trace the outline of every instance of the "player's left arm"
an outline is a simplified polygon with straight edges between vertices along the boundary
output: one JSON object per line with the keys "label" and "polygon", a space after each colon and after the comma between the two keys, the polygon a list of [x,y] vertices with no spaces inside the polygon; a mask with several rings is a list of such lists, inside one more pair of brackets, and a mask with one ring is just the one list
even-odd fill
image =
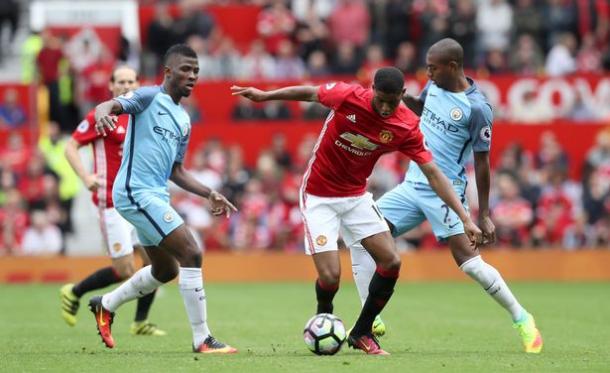
{"label": "player's left arm", "polygon": [[456,213],[464,225],[464,230],[474,247],[482,242],[482,232],[473,222],[470,216],[463,206],[461,202],[452,187],[448,179],[433,161],[432,161],[418,165],[428,180],[430,186],[443,202]]}
{"label": "player's left arm", "polygon": [[170,180],[183,189],[187,191],[200,196],[209,200],[211,207],[212,214],[216,216],[224,214],[229,217],[231,213],[237,211],[236,207],[221,194],[204,185],[197,180],[184,168],[183,164],[179,162],[175,162],[170,176]]}
{"label": "player's left arm", "polygon": [[490,180],[490,161],[489,156],[491,141],[491,133],[493,116],[491,107],[486,103],[482,103],[473,107],[470,120],[472,145],[474,154],[475,176],[476,181],[479,206],[479,226],[483,233],[483,244],[495,242],[496,235],[495,228],[490,216],[489,202]]}

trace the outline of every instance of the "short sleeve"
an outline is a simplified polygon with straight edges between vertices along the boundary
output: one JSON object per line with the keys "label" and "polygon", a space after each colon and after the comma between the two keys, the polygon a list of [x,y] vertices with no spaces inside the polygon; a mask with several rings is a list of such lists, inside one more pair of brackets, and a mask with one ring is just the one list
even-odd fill
{"label": "short sleeve", "polygon": [[94,112],[92,111],[87,114],[87,115],[80,123],[77,127],[72,134],[72,138],[80,145],[85,145],[89,144],[97,139],[101,136],[95,130],[95,125]]}
{"label": "short sleeve", "polygon": [[318,92],[318,98],[321,104],[334,110],[340,107],[344,101],[347,95],[348,95],[355,90],[355,86],[341,82],[330,82],[320,86]]}
{"label": "short sleeve", "polygon": [[470,119],[470,136],[472,140],[472,147],[474,152],[489,152],[491,143],[493,114],[489,103],[481,103],[472,106],[472,109]]}
{"label": "short sleeve", "polygon": [[400,151],[407,156],[412,160],[418,164],[424,164],[432,161],[432,154],[425,148],[424,141],[424,137],[422,133],[418,126],[411,134],[410,138],[408,138],[400,149]]}
{"label": "short sleeve", "polygon": [[429,88],[431,84],[431,81],[428,81],[420,93],[419,98],[419,100],[423,103],[425,102]]}
{"label": "short sleeve", "polygon": [[186,136],[182,136],[184,137],[181,139],[179,147],[175,160],[176,163],[183,163],[190,138],[190,134]]}
{"label": "short sleeve", "polygon": [[129,92],[123,95],[114,98],[114,100],[120,103],[123,109],[123,113],[132,114],[136,114],[140,113],[146,109],[150,104],[154,98],[160,91],[160,87],[155,86],[153,87],[144,87],[137,89],[139,90]]}

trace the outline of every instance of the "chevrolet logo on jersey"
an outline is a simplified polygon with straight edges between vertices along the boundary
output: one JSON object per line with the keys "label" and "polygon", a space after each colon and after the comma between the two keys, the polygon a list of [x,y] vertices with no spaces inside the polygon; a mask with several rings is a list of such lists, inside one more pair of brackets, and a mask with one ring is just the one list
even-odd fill
{"label": "chevrolet logo on jersey", "polygon": [[377,149],[378,145],[372,142],[366,137],[362,135],[358,134],[354,134],[349,132],[344,132],[339,136],[343,139],[348,141],[352,147],[365,150],[373,151]]}

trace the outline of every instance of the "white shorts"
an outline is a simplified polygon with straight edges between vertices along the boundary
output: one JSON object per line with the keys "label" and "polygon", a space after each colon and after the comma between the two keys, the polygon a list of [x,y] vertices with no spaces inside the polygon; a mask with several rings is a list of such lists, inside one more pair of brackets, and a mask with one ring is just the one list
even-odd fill
{"label": "white shorts", "polygon": [[126,220],[121,216],[115,208],[108,208],[100,211],[100,223],[102,235],[106,245],[107,251],[111,258],[119,258],[133,253],[133,246],[139,243],[138,240],[135,228]]}
{"label": "white shorts", "polygon": [[337,241],[340,233],[347,247],[367,237],[389,230],[388,225],[376,205],[371,194],[367,192],[363,195],[354,197],[320,197],[309,194],[303,193],[300,200],[301,210],[305,231],[305,250],[308,255],[329,251],[338,250]]}

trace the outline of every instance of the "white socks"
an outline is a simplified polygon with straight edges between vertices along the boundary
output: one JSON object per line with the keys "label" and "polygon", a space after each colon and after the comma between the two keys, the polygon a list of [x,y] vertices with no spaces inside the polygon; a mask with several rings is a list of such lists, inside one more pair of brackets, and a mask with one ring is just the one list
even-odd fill
{"label": "white socks", "polygon": [[511,314],[513,321],[518,321],[521,317],[524,310],[518,302],[497,270],[493,267],[482,260],[481,256],[476,256],[463,263],[459,268],[462,270],[481,285],[487,293],[491,296],[504,308]]}
{"label": "white socks", "polygon": [[130,278],[124,282],[117,288],[111,292],[104,295],[102,299],[102,304],[104,308],[111,312],[113,312],[124,303],[129,301],[149,294],[163,284],[163,283],[155,279],[152,274],[150,265],[142,268],[138,271]]}
{"label": "white socks", "polygon": [[352,274],[363,306],[368,296],[370,282],[376,270],[376,263],[360,242],[357,242],[350,247],[350,251],[352,263]]}
{"label": "white socks", "polygon": [[193,341],[194,347],[199,347],[210,334],[207,324],[206,298],[203,286],[202,272],[201,268],[189,268],[181,267],[179,274],[179,286],[180,292],[183,298],[188,317],[192,328],[193,336]]}

